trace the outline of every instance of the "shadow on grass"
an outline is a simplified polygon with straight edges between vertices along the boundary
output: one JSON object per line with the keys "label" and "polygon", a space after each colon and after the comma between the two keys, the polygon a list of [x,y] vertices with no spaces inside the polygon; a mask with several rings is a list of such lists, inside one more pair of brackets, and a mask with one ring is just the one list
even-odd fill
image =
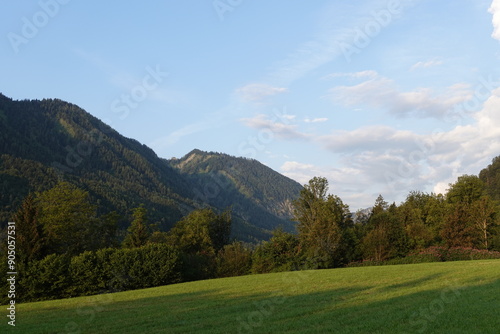
{"label": "shadow on grass", "polygon": [[[43,310],[18,318],[23,333],[371,333],[465,333],[498,334],[499,326],[498,312],[500,289],[500,280],[477,285],[461,286],[449,281],[443,288],[404,294],[404,290],[440,277],[432,275],[424,278],[387,287],[368,286],[334,289],[311,293],[300,293],[300,288],[293,292],[284,285],[281,290],[238,296],[230,295],[218,289],[113,302],[96,309],[88,306],[61,309],[57,312]],[[393,295],[399,289],[399,295]]]}
{"label": "shadow on grass", "polygon": [[390,290],[400,289],[404,288],[417,287],[425,283],[438,278],[444,276],[444,274],[437,274],[439,273],[431,275],[425,277],[398,284],[394,284],[383,288],[385,289]]}

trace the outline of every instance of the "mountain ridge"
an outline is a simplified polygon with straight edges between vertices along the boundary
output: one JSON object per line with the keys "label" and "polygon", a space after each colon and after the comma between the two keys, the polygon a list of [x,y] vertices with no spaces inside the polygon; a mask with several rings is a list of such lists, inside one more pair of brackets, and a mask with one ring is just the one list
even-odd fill
{"label": "mountain ridge", "polygon": [[[160,157],[150,148],[134,139],[126,138],[91,114],[73,104],[57,99],[29,100],[15,101],[0,93],[0,206],[0,222],[6,222],[29,192],[42,192],[52,187],[60,180],[66,180],[88,191],[95,202],[104,211],[117,211],[124,217],[128,216],[132,208],[142,203],[147,207],[152,220],[158,222],[161,230],[168,230],[184,215],[197,208],[209,206],[221,211],[232,206],[234,222],[234,237],[245,241],[256,241],[266,239],[270,236],[270,231],[280,225],[290,231],[294,229],[289,204],[298,195],[301,188],[299,184],[254,160],[211,152],[205,152],[195,149],[179,159],[165,159]],[[275,183],[259,182],[257,174]],[[126,218],[120,227],[126,228]],[[184,157],[192,157],[189,161]]]}

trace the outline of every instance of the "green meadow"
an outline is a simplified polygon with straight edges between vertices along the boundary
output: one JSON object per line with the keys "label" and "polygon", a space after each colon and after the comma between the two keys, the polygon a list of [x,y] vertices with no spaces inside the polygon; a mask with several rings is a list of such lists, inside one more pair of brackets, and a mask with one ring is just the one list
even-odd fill
{"label": "green meadow", "polygon": [[192,282],[147,289],[69,299],[20,304],[16,308],[16,327],[7,326],[8,317],[3,316],[2,333],[219,333],[437,333],[500,334],[500,259],[475,261],[432,263],[276,273]]}

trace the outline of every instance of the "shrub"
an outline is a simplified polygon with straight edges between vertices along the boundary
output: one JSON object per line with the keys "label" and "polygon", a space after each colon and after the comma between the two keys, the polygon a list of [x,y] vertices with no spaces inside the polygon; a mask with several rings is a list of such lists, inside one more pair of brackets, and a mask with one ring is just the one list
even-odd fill
{"label": "shrub", "polygon": [[386,261],[377,261],[367,260],[360,262],[354,262],[349,264],[348,267],[356,267],[382,265],[405,264],[426,263],[431,262],[454,261],[476,260],[489,259],[500,259],[500,252],[461,247],[454,247],[450,248],[438,246],[434,246],[423,250],[409,254],[407,257],[393,259]]}
{"label": "shrub", "polygon": [[[281,230],[276,230],[270,240],[259,245],[254,252],[252,258],[252,273],[261,273],[276,272],[296,270],[305,266],[310,265],[308,268],[312,267],[311,263],[303,264],[304,260],[300,251],[298,238],[292,234],[284,232]],[[313,257],[310,262],[316,261],[316,257]]]}
{"label": "shrub", "polygon": [[51,254],[41,260],[28,263],[27,267],[20,276],[19,287],[20,294],[18,300],[22,302],[64,298],[69,296],[68,290],[71,285],[71,281],[68,272],[70,261],[69,255],[61,255]]}
{"label": "shrub", "polygon": [[102,249],[95,252],[87,251],[71,258],[67,255],[50,255],[41,260],[29,262],[26,268],[20,269],[19,291],[23,293],[16,299],[23,302],[89,295],[101,293],[122,291],[134,289],[151,287],[181,282],[181,263],[179,252],[172,246],[165,244],[150,244],[139,248],[129,249]]}
{"label": "shrub", "polygon": [[252,265],[252,253],[250,249],[245,248],[241,242],[236,242],[226,246],[218,253],[217,258],[217,277],[227,277],[240,276],[250,274],[251,269]]}

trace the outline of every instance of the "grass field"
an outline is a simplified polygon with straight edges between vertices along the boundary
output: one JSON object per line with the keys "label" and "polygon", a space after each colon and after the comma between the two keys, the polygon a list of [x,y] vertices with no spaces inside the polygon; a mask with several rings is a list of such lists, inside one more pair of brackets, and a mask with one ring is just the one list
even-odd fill
{"label": "grass field", "polygon": [[95,296],[44,302],[21,304],[17,306],[16,328],[8,326],[6,316],[0,327],[1,333],[211,333],[435,333],[500,334],[500,260],[434,263],[338,269],[257,275],[186,283],[155,288]]}

